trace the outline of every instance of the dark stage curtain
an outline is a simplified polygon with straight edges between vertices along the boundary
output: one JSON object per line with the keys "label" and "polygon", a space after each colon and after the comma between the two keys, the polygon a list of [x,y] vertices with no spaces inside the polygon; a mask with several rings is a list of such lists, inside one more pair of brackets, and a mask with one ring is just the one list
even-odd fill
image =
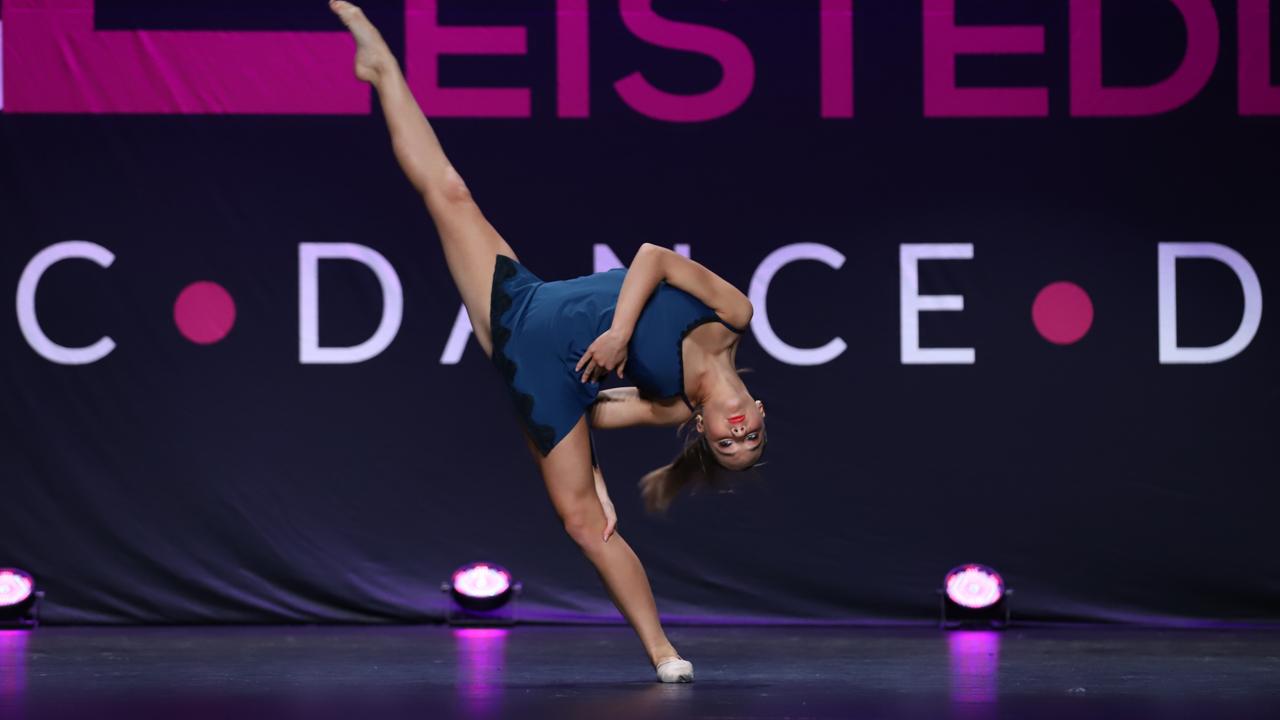
{"label": "dark stage curtain", "polygon": [[[644,241],[678,247],[753,295],[757,316],[737,358],[768,413],[768,465],[724,491],[682,497],[665,518],[644,514],[635,483],[679,449],[670,428],[597,432],[595,446],[620,516],[619,530],[644,561],[665,617],[696,622],[929,620],[943,573],[962,562],[991,564],[1015,587],[1014,614],[1048,620],[1138,621],[1275,620],[1280,612],[1280,566],[1275,532],[1280,348],[1262,301],[1280,286],[1276,170],[1280,165],[1275,2],[1172,3],[1158,0],[1100,2],[1103,89],[1090,89],[1088,2],[984,3],[917,2],[748,0],[635,3],[573,3],[440,0],[438,22],[451,29],[501,25],[524,33],[525,53],[500,55],[501,35],[463,35],[484,53],[439,58],[441,86],[527,89],[468,105],[444,93],[428,113],[479,204],[532,270],[547,279],[578,276],[629,258]],[[500,379],[458,320],[459,302],[424,206],[397,169],[376,102],[350,78],[350,45],[320,2],[98,2],[72,2],[53,30],[48,2],[3,3],[4,108],[0,111],[0,288],[15,303],[0,321],[0,565],[30,570],[46,592],[47,622],[371,622],[440,619],[446,606],[438,585],[459,564],[482,559],[504,564],[524,583],[521,616],[540,620],[619,620],[594,572],[557,522]],[[422,96],[432,3],[368,3]],[[680,35],[662,21],[697,24],[686,52],[661,46]],[[686,99],[634,100],[640,82]],[[950,86],[996,88],[995,95],[956,94]]]}

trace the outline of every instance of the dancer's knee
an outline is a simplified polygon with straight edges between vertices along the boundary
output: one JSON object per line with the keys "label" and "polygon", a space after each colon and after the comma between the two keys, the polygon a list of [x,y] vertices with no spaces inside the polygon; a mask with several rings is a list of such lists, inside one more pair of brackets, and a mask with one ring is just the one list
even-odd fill
{"label": "dancer's knee", "polygon": [[584,551],[592,548],[601,541],[601,534],[603,527],[600,521],[598,508],[593,512],[587,507],[572,509],[563,513],[562,518],[564,528],[566,532]]}
{"label": "dancer's knee", "polygon": [[452,165],[447,166],[442,174],[439,170],[432,171],[429,166],[414,159],[405,161],[405,172],[433,214],[442,220],[469,220],[475,211],[475,205],[468,188],[460,175]]}
{"label": "dancer's knee", "polygon": [[470,202],[472,198],[466,183],[454,166],[450,163],[445,170],[443,185],[441,189],[443,197],[448,201],[454,203],[463,203]]}

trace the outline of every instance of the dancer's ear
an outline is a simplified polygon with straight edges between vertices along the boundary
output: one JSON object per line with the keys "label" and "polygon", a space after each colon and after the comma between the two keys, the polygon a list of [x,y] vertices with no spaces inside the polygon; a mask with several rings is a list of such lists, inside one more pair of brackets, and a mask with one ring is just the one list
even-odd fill
{"label": "dancer's ear", "polygon": [[695,415],[696,429],[698,433],[703,433],[705,432],[703,424],[703,417],[699,414]]}
{"label": "dancer's ear", "polygon": [[766,415],[762,401],[756,399],[755,404],[757,408],[760,413],[762,418]]}

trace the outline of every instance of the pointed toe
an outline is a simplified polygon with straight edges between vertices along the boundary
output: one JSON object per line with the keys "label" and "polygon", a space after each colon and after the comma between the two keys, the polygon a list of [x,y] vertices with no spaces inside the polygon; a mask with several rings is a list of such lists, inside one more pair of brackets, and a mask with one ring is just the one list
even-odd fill
{"label": "pointed toe", "polygon": [[682,659],[674,659],[659,664],[656,669],[657,677],[660,682],[667,683],[688,683],[693,681],[693,666],[689,661]]}

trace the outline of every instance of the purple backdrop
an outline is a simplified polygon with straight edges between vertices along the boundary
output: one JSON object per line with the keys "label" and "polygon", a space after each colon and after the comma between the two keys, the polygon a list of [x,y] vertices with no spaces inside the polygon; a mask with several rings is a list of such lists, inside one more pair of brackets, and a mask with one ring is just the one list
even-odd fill
{"label": "purple backdrop", "polygon": [[[670,429],[598,433],[597,445],[627,539],[644,560],[665,616],[697,620],[872,621],[931,618],[941,575],[959,562],[987,562],[1007,575],[1020,617],[1132,621],[1276,620],[1280,573],[1275,547],[1277,342],[1263,303],[1278,281],[1276,189],[1280,15],[1269,0],[873,1],[414,0],[367,3],[482,207],[534,271],[553,279],[625,263],[643,241],[681,248],[752,294],[757,316],[739,357],[771,418],[768,467],[730,492],[682,499],[665,519],[643,515],[634,482],[678,449]],[[498,378],[468,335],[428,217],[395,165],[370,91],[350,78],[351,46],[321,2],[4,1],[2,6],[3,108],[0,115],[0,283],[16,302],[0,329],[0,564],[28,568],[48,592],[46,619],[62,622],[380,621],[440,618],[439,582],[457,565],[480,557],[507,564],[526,585],[526,618],[618,620],[593,571],[557,524]]]}

